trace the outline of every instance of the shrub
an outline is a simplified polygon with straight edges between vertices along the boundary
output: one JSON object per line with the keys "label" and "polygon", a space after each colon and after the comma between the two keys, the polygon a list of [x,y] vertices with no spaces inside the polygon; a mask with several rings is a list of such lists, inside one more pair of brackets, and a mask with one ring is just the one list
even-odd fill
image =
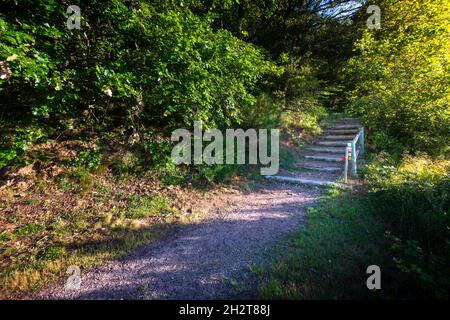
{"label": "shrub", "polygon": [[83,167],[89,170],[96,170],[100,167],[102,158],[102,155],[99,149],[88,148],[80,151],[77,158],[74,161],[74,165],[78,166]]}
{"label": "shrub", "polygon": [[448,74],[450,62],[449,48],[450,44],[448,21],[448,13],[450,9],[450,2],[443,0],[428,0],[424,1],[408,0],[402,1],[382,0],[383,14],[382,28],[377,31],[370,31],[364,26],[362,38],[355,44],[356,55],[348,61],[346,69],[347,80],[354,88],[348,94],[350,102],[348,110],[360,117],[371,134],[367,135],[377,149],[392,152],[392,148],[413,151],[424,151],[437,156],[448,153],[450,115],[449,111],[450,95],[450,86]]}
{"label": "shrub", "polygon": [[32,144],[37,142],[46,136],[43,130],[35,127],[30,127],[28,128],[17,128],[12,132],[8,135],[1,133],[0,136],[0,169],[6,166],[15,163],[17,166],[27,160],[25,156],[27,150]]}
{"label": "shrub", "polygon": [[410,156],[406,154],[400,164],[396,164],[394,160],[385,154],[380,154],[367,168],[365,174],[370,186],[370,200],[375,211],[393,221],[393,234],[389,235],[396,256],[395,260],[400,270],[410,274],[418,282],[431,292],[440,297],[448,295],[448,286],[450,279],[448,253],[450,249],[450,238],[449,234],[450,218],[448,214],[450,199],[449,193],[450,187],[449,171],[450,167],[450,160],[434,160],[425,155]]}
{"label": "shrub", "polygon": [[[33,125],[51,136],[68,135],[96,134],[123,142],[138,140],[156,162],[167,161],[164,146],[158,146],[160,141],[145,139],[145,133],[153,130],[166,136],[175,128],[191,126],[197,119],[210,127],[223,127],[242,122],[242,110],[251,109],[256,99],[258,83],[265,75],[277,75],[281,69],[274,64],[263,50],[232,35],[229,31],[212,27],[213,18],[209,15],[195,15],[186,4],[145,1],[112,1],[96,0],[82,8],[82,31],[68,29],[65,23],[67,5],[60,2],[7,1],[2,1],[0,19],[0,61],[2,70],[10,70],[0,81],[0,100],[2,128],[16,127],[20,123],[27,129]],[[23,144],[17,145],[22,137],[5,143],[0,141],[0,167],[8,165],[25,150]],[[86,159],[81,165],[96,166],[96,159]],[[79,156],[92,157],[90,150]],[[8,132],[8,137],[15,133]]]}

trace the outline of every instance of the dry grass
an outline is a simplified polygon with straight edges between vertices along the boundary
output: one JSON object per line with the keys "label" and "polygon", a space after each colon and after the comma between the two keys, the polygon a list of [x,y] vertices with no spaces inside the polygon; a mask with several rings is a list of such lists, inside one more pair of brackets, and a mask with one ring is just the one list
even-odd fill
{"label": "dry grass", "polygon": [[200,191],[193,188],[161,184],[153,173],[138,175],[131,174],[118,178],[106,163],[95,170],[87,170],[70,164],[81,144],[64,142],[59,147],[53,143],[48,143],[33,151],[40,154],[47,152],[46,161],[38,160],[18,170],[7,172],[3,177],[0,192],[0,298],[16,298],[24,295],[64,276],[68,266],[76,264],[82,268],[89,268],[128,253],[133,249],[143,244],[166,235],[176,228],[200,219],[206,211],[203,204],[209,196],[214,193],[214,189]]}

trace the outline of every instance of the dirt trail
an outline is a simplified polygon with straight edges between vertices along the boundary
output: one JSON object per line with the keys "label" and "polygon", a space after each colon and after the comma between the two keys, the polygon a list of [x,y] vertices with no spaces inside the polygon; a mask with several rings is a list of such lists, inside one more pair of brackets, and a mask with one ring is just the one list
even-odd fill
{"label": "dirt trail", "polygon": [[299,186],[274,182],[272,183],[260,183],[255,191],[228,195],[227,206],[218,208],[210,212],[207,218],[196,224],[183,228],[167,239],[139,249],[125,259],[108,263],[100,268],[82,272],[81,288],[76,291],[65,290],[63,283],[46,288],[33,298],[44,299],[204,299],[231,298],[251,298],[253,293],[254,277],[249,266],[266,262],[268,255],[276,242],[298,228],[304,221],[305,208],[313,203],[320,194],[320,190],[316,187]]}

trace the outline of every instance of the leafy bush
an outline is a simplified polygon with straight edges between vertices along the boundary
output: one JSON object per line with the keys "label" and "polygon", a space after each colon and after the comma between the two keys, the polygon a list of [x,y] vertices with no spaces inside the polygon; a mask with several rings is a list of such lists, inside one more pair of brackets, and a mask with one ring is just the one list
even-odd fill
{"label": "leafy bush", "polygon": [[364,121],[369,133],[368,137],[377,149],[391,152],[399,150],[424,151],[436,155],[446,154],[449,150],[450,100],[450,80],[449,76],[450,56],[448,49],[450,45],[448,22],[449,2],[445,0],[407,1],[380,0],[383,11],[382,28],[374,32],[364,26],[362,38],[355,45],[356,56],[349,60],[346,68],[347,80],[354,88],[349,94],[350,103],[348,110],[360,117]]}
{"label": "leafy bush", "polygon": [[425,155],[415,156],[405,156],[403,160],[399,165],[385,154],[380,154],[366,169],[366,178],[370,185],[370,197],[374,210],[383,215],[393,222],[393,234],[389,237],[393,242],[393,249],[397,253],[396,262],[400,269],[413,275],[432,292],[440,296],[448,294],[448,286],[450,280],[448,252],[450,248],[450,238],[449,234],[450,218],[448,214],[450,199],[450,160],[434,160]]}
{"label": "leafy bush", "polygon": [[410,282],[412,287],[419,291],[425,292],[425,296],[429,297],[432,296],[442,299],[449,297],[450,273],[448,270],[449,260],[446,254],[450,248],[448,242],[438,253],[428,250],[424,250],[422,245],[416,241],[412,240],[404,240],[388,232],[387,231],[386,238],[391,241],[391,246],[394,256],[393,260],[397,268],[406,275],[406,279]]}
{"label": "leafy bush", "polygon": [[371,192],[374,197],[380,197],[384,200],[377,203],[377,208],[390,214],[392,218],[396,218],[404,229],[411,236],[417,237],[421,240],[429,243],[447,236],[447,228],[450,224],[450,219],[447,214],[449,207],[449,201],[450,179],[449,175],[450,161],[446,160],[433,160],[427,156],[406,156],[400,165],[396,166],[387,155],[383,155],[367,166],[366,178],[371,186]]}
{"label": "leafy bush", "polygon": [[224,182],[228,181],[231,177],[237,173],[238,166],[232,165],[222,164],[218,164],[220,165],[215,165],[211,166],[203,165],[196,168],[198,172],[194,177],[195,182],[208,183],[217,183]]}
{"label": "leafy bush", "polygon": [[28,148],[33,144],[45,137],[44,131],[38,128],[29,127],[31,128],[19,128],[15,129],[13,134],[7,135],[0,135],[0,169],[6,166],[15,163],[17,166],[26,160],[25,154]]}
{"label": "leafy bush", "polygon": [[[393,233],[388,237],[392,242],[398,268],[416,280],[418,286],[440,297],[448,295],[448,284],[450,280],[448,254],[450,239],[448,232],[450,224],[448,213],[450,184],[449,179],[450,162],[442,159],[448,156],[449,149],[450,99],[450,84],[448,74],[450,64],[448,28],[448,15],[450,3],[444,0],[406,1],[385,0],[379,1],[383,14],[381,30],[368,30],[365,25],[361,31],[362,36],[355,44],[356,55],[348,61],[345,71],[350,86],[348,111],[360,117],[365,123],[369,141],[376,151],[385,151],[374,158],[366,169],[365,175],[370,187],[370,197],[373,209],[393,222]],[[417,156],[404,155],[405,151]],[[419,153],[425,151],[429,156]]]}
{"label": "leafy bush", "polygon": [[[191,126],[194,120],[199,120],[209,127],[222,127],[241,122],[243,110],[251,108],[258,92],[257,85],[263,76],[278,74],[281,69],[271,62],[263,50],[241,40],[225,30],[212,28],[213,18],[209,15],[196,16],[188,7],[178,3],[142,1],[137,2],[96,0],[82,7],[81,31],[66,28],[66,6],[60,2],[11,1],[2,1],[0,20],[0,59],[2,69],[11,71],[0,79],[0,103],[5,127],[14,127],[21,122],[25,128],[32,124],[48,133],[82,134],[93,133],[125,142],[135,139],[144,145],[156,162],[168,160],[160,152],[158,144],[145,138],[145,133],[156,131],[165,137],[174,128]],[[6,144],[0,155],[0,167],[10,163],[23,149]]]}
{"label": "leafy bush", "polygon": [[96,170],[100,167],[102,158],[102,155],[99,149],[89,148],[80,151],[77,157],[74,161],[74,165],[83,167],[89,170]]}
{"label": "leafy bush", "polygon": [[261,93],[257,98],[255,104],[251,108],[243,109],[243,115],[244,121],[243,126],[250,128],[275,128],[279,125],[280,121],[281,114],[283,109],[281,97],[276,95],[270,95],[266,93]]}

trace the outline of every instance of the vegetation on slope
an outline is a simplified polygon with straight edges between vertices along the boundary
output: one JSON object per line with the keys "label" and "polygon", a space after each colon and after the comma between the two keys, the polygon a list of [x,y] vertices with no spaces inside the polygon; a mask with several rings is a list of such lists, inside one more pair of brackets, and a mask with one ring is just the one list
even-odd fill
{"label": "vegetation on slope", "polygon": [[[372,2],[382,8],[381,30],[368,30],[364,25],[360,29],[360,38],[354,43],[355,55],[344,64],[342,78],[346,83],[348,104],[344,107],[345,111],[363,120],[368,138],[367,166],[362,173],[366,185],[358,192],[342,193],[335,190],[308,213],[309,223],[293,237],[283,249],[289,254],[277,256],[268,271],[259,273],[264,277],[259,291],[263,298],[448,298],[450,281],[448,253],[450,249],[449,216],[450,164],[448,160],[450,84],[449,26],[450,3],[446,1],[399,1],[383,0]],[[366,267],[374,264],[380,266],[382,271],[382,291],[371,292],[365,287]]]}

